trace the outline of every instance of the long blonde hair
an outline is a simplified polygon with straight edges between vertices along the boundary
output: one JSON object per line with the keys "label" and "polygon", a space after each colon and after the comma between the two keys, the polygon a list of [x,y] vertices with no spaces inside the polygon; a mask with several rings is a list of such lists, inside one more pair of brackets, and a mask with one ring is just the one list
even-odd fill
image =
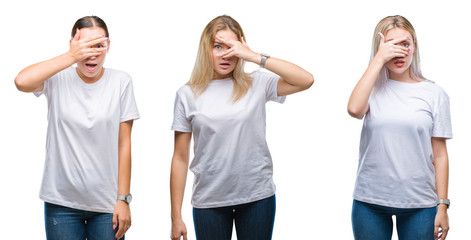
{"label": "long blonde hair", "polygon": [[[238,22],[229,16],[225,15],[217,17],[208,23],[201,36],[196,60],[189,82],[187,83],[191,88],[194,94],[198,97],[205,91],[210,81],[213,80],[214,70],[213,65],[212,50],[217,32],[219,31],[228,29],[235,33],[240,42],[243,36],[245,41],[245,36],[241,27]],[[249,75],[250,74],[244,72],[245,61],[239,58],[239,60],[234,70],[232,71],[231,76],[234,83],[233,96],[233,101],[234,103],[241,99],[248,91],[252,85],[252,80]]]}
{"label": "long blonde hair", "polygon": [[[412,79],[419,81],[425,80],[425,77],[421,74],[419,51],[416,33],[411,23],[404,17],[399,15],[389,16],[382,19],[377,25],[375,29],[373,39],[372,50],[370,58],[370,63],[378,51],[381,39],[381,37],[377,34],[381,32],[384,36],[390,30],[394,28],[401,28],[407,31],[411,34],[413,43],[415,48],[412,58],[412,62],[410,66],[410,75]],[[375,87],[374,94],[381,90],[384,85],[389,77],[389,70],[384,65],[375,83]]]}

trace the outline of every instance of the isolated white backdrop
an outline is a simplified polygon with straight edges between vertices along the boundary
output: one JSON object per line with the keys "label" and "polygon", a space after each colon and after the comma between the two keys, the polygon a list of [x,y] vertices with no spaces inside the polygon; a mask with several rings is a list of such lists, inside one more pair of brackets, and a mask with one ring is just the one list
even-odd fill
{"label": "isolated white backdrop", "polygon": [[[277,186],[277,212],[273,239],[353,239],[350,221],[352,194],[356,171],[361,122],[348,116],[346,106],[350,92],[367,67],[374,27],[381,18],[389,15],[400,14],[408,18],[416,28],[421,53],[423,74],[448,91],[451,101],[454,139],[448,142],[450,162],[450,179],[449,196],[453,204],[449,211],[451,230],[448,239],[462,239],[469,235],[471,166],[469,151],[471,88],[469,72],[471,61],[469,8],[464,1],[385,1],[300,1],[296,0],[282,1],[138,1],[51,1],[16,0],[0,3],[1,34],[0,39],[0,127],[0,190],[0,224],[2,239],[44,239],[43,203],[38,197],[44,161],[47,118],[46,97],[39,98],[16,90],[13,81],[17,73],[28,65],[54,57],[67,51],[71,27],[77,19],[86,15],[97,15],[104,19],[109,26],[111,45],[105,66],[126,71],[133,77],[136,98],[142,118],[135,122],[132,135],[133,159],[132,193],[135,199],[131,204],[133,223],[126,239],[169,239],[170,224],[169,176],[171,158],[173,151],[173,133],[170,128],[173,117],[173,103],[176,90],[188,80],[195,58],[200,35],[205,25],[213,18],[222,14],[228,14],[237,19],[244,29],[247,42],[253,50],[294,62],[314,74],[315,82],[310,90],[288,97],[284,105],[267,103],[267,139],[274,161],[274,179]],[[193,175],[190,171],[182,213],[189,232],[189,239],[194,239],[190,200]],[[258,69],[256,65],[248,65],[247,71]]]}

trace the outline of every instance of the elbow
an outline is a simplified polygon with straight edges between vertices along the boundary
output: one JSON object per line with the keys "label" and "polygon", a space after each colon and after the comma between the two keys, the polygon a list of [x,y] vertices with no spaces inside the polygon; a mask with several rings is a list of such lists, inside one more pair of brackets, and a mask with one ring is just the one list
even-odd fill
{"label": "elbow", "polygon": [[348,109],[348,114],[354,118],[361,119],[363,118],[365,114],[362,110],[363,109],[356,108],[358,107],[350,106],[349,104],[347,111]]}
{"label": "elbow", "polygon": [[309,89],[313,84],[314,82],[314,78],[312,74],[311,73],[307,73],[307,76],[305,78],[304,83],[301,88],[302,88],[302,91],[305,90]]}
{"label": "elbow", "polygon": [[21,74],[18,74],[14,81],[17,89],[20,91],[25,92],[32,92],[36,89],[30,85],[32,84],[29,84],[27,79],[20,73]]}
{"label": "elbow", "polygon": [[309,73],[307,80],[307,87],[306,89],[310,88],[314,83],[314,79],[313,75]]}
{"label": "elbow", "polygon": [[22,79],[20,75],[18,75],[15,79],[14,81],[17,89],[20,91],[27,92],[27,88],[25,84],[23,79]]}

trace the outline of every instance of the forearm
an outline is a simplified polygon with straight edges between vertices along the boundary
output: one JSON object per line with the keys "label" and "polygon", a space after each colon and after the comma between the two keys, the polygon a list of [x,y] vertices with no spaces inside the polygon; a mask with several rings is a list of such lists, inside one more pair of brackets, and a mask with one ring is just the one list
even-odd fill
{"label": "forearm", "polygon": [[119,157],[118,178],[118,195],[126,195],[130,193],[131,171],[131,145],[129,140],[129,143],[124,146],[120,146],[119,151]]}
{"label": "forearm", "polygon": [[365,115],[368,110],[368,100],[374,87],[377,78],[384,64],[384,63],[379,60],[375,58],[369,65],[367,69],[355,87],[351,94],[348,104],[348,111],[351,116],[357,118],[361,118]]}
{"label": "forearm", "polygon": [[184,160],[174,157],[172,160],[171,172],[170,181],[171,205],[171,215],[172,221],[178,220],[182,218],[181,211],[185,188],[188,169],[188,162]]}
{"label": "forearm", "polygon": [[15,79],[15,83],[19,91],[30,92],[42,89],[44,82],[55,74],[65,69],[75,63],[75,59],[67,52],[52,59],[45,61],[37,63],[27,67],[20,72]]}
{"label": "forearm", "polygon": [[442,157],[440,158],[436,158],[434,161],[435,170],[436,178],[436,187],[437,195],[438,199],[448,199],[448,183],[449,173],[448,158],[446,157]]}
{"label": "forearm", "polygon": [[126,195],[130,193],[131,169],[131,132],[132,128],[133,120],[128,121],[120,123],[119,131],[118,154],[118,195]]}
{"label": "forearm", "polygon": [[275,73],[281,77],[285,81],[289,84],[298,88],[299,91],[307,89],[313,84],[314,80],[313,75],[302,68],[290,62],[280,59],[271,57],[267,59],[265,64],[265,68],[270,71]]}

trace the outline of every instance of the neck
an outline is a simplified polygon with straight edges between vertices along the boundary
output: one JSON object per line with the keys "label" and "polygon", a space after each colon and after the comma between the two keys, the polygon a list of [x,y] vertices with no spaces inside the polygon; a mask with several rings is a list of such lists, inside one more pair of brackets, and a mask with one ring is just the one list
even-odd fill
{"label": "neck", "polygon": [[231,74],[222,75],[215,72],[213,75],[213,80],[220,80],[230,78],[232,76],[232,72]]}
{"label": "neck", "polygon": [[410,69],[408,69],[404,72],[399,74],[394,73],[390,71],[389,73],[389,77],[390,79],[402,82],[408,82],[406,83],[414,82],[418,82],[412,78],[410,74]]}
{"label": "neck", "polygon": [[86,76],[76,68],[76,71],[79,76],[85,83],[89,84],[93,83],[97,81],[103,76],[105,70],[103,67],[100,72],[100,73],[93,77],[88,77]]}

